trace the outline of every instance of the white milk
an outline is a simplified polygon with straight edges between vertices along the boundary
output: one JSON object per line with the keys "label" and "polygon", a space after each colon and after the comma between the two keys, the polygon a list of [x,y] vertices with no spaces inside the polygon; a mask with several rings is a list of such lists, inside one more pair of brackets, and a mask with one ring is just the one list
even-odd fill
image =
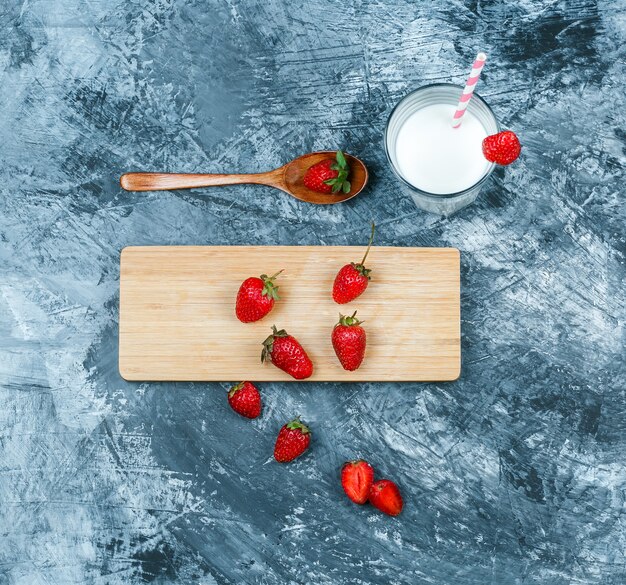
{"label": "white milk", "polygon": [[396,143],[396,156],[398,169],[404,179],[419,189],[434,194],[449,194],[463,191],[478,182],[489,169],[490,164],[484,157],[482,151],[482,141],[487,135],[486,130],[475,116],[467,110],[464,114],[460,128],[452,129],[452,120],[456,107],[451,105],[438,104],[424,107],[411,115],[399,130]]}

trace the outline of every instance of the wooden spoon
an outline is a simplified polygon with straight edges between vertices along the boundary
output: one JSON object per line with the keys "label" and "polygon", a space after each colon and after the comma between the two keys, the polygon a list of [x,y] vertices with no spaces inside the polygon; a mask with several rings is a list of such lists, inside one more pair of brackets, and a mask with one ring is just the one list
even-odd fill
{"label": "wooden spoon", "polygon": [[304,174],[309,167],[328,158],[335,159],[335,151],[321,151],[303,155],[277,169],[268,172],[255,174],[185,174],[163,173],[127,173],[121,176],[120,183],[125,190],[134,191],[170,190],[239,184],[258,184],[270,186],[281,190],[302,201],[317,204],[333,204],[345,201],[359,194],[368,181],[368,171],[363,162],[354,156],[344,154],[351,171],[348,177],[352,187],[348,193],[324,194],[310,190],[303,183]]}

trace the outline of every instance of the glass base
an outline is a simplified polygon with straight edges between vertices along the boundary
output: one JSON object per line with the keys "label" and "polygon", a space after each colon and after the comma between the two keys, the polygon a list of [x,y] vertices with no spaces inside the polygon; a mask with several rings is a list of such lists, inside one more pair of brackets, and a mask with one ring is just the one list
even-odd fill
{"label": "glass base", "polygon": [[465,192],[457,197],[447,198],[442,198],[430,196],[421,193],[417,193],[413,190],[403,186],[403,192],[411,196],[417,207],[431,213],[445,216],[449,216],[474,202],[478,195],[480,188]]}

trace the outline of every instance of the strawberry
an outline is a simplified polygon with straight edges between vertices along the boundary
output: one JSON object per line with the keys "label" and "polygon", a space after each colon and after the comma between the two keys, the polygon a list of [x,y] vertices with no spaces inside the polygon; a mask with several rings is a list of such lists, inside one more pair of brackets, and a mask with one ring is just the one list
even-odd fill
{"label": "strawberry", "polygon": [[333,329],[331,337],[333,347],[338,358],[342,366],[345,370],[352,371],[358,369],[362,362],[364,357],[366,346],[366,332],[361,326],[362,322],[356,319],[356,310],[352,316],[345,316],[340,314],[340,319]]}
{"label": "strawberry", "polygon": [[382,479],[372,484],[369,493],[369,502],[379,510],[389,515],[395,516],[399,515],[403,507],[403,501],[399,489],[395,483],[386,479]]}
{"label": "strawberry", "polygon": [[336,154],[336,159],[325,159],[309,168],[306,172],[303,178],[304,185],[308,188],[315,191],[328,194],[342,192],[348,194],[351,188],[351,183],[347,180],[349,173],[349,167],[342,151],[338,150]]}
{"label": "strawberry", "polygon": [[233,410],[239,414],[247,418],[253,419],[259,416],[261,411],[261,396],[256,386],[250,382],[244,381],[232,387],[228,393],[228,401]]}
{"label": "strawberry", "polygon": [[521,145],[518,138],[514,132],[506,130],[493,135],[487,136],[482,143],[483,154],[488,161],[501,165],[509,165],[518,158],[521,152]]}
{"label": "strawberry", "polygon": [[347,462],[342,466],[341,473],[341,483],[344,490],[349,499],[358,504],[364,504],[368,499],[370,491],[374,478],[374,471],[371,465],[363,460],[356,460]]}
{"label": "strawberry", "polygon": [[311,438],[310,429],[297,418],[282,427],[278,434],[274,449],[274,457],[276,461],[283,463],[291,461],[301,455],[308,449]]}
{"label": "strawberry", "polygon": [[279,287],[274,285],[274,280],[282,271],[282,270],[270,277],[264,274],[259,277],[251,277],[245,280],[241,285],[237,294],[235,311],[238,319],[242,322],[246,323],[258,321],[270,312],[274,306],[276,300],[280,299],[277,292]]}
{"label": "strawberry", "polygon": [[296,379],[304,379],[310,377],[313,372],[313,365],[306,352],[297,340],[291,336],[284,330],[277,330],[276,326],[272,326],[272,333],[263,343],[264,347],[262,351],[261,358],[261,362],[271,361],[275,366],[284,371]]}
{"label": "strawberry", "polygon": [[366,252],[361,262],[357,264],[351,263],[346,265],[341,268],[335,278],[333,286],[332,295],[335,302],[339,304],[344,304],[353,300],[362,294],[366,289],[369,283],[371,270],[365,268],[364,263],[370,250],[373,241],[375,229],[374,223],[372,223],[372,229],[370,238]]}

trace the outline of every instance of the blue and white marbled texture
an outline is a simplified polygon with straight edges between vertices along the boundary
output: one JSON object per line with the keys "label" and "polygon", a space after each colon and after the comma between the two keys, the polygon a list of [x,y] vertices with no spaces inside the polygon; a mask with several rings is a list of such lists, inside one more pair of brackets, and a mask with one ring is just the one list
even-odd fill
{"label": "blue and white marbled texture", "polygon": [[[245,584],[622,585],[626,580],[626,377],[623,328],[625,309],[624,109],[626,4],[623,0],[440,1],[214,0],[7,0],[1,10],[0,162],[0,581],[3,585],[98,584]],[[263,384],[265,410],[260,420],[245,422],[227,409],[224,384],[126,384],[117,373],[118,262],[121,248],[135,244],[362,244],[370,218],[377,220],[379,245],[456,246],[462,250],[463,375],[449,384]],[[423,213],[401,192],[384,160],[382,133],[389,110],[408,91],[431,81],[463,82],[473,56],[480,48],[490,55],[478,89],[506,126],[518,131],[525,148],[521,160],[497,175],[476,204],[447,219]],[[340,206],[312,207],[270,189],[249,186],[187,192],[127,193],[118,188],[118,176],[126,170],[203,171],[258,171],[273,168],[303,152],[340,146],[364,159],[372,171],[371,185],[361,197]],[[342,461],[362,455],[401,486],[407,507],[397,520],[348,503],[337,480]],[[270,459],[276,430],[296,412],[311,424],[314,436],[309,455],[281,468]]]}

